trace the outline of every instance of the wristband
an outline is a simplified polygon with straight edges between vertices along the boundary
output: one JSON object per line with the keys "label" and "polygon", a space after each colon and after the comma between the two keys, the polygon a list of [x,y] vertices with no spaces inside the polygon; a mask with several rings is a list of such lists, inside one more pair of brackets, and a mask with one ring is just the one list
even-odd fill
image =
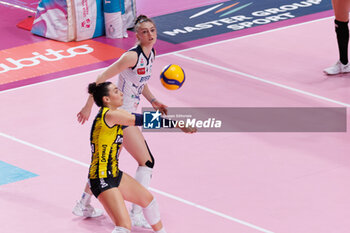
{"label": "wristband", "polygon": [[[163,121],[165,125],[169,128],[175,128],[176,122],[177,121],[167,119],[167,118],[160,117],[160,123],[162,128],[163,126]],[[144,117],[143,114],[133,113],[131,114],[135,115],[135,126],[142,126],[144,121]]]}
{"label": "wristband", "polygon": [[155,100],[156,102],[156,98],[152,98],[150,102],[152,104]]}
{"label": "wristband", "polygon": [[144,119],[143,118],[143,114],[133,113],[131,114],[135,115],[135,126],[142,126],[143,124]]}

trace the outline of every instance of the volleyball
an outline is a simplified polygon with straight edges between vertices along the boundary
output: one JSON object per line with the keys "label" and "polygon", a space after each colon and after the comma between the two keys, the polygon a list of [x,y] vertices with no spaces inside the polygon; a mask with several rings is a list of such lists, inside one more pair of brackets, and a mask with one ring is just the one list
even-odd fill
{"label": "volleyball", "polygon": [[185,80],[185,74],[183,69],[178,65],[174,64],[170,64],[170,65],[165,66],[161,72],[160,77],[161,82],[164,87],[170,90],[175,90],[180,88],[183,84]]}

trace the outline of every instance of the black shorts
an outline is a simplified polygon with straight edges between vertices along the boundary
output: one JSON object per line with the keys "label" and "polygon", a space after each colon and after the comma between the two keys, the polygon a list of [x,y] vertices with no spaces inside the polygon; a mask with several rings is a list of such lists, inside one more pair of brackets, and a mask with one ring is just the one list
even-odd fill
{"label": "black shorts", "polygon": [[89,182],[90,188],[95,197],[97,198],[102,192],[115,187],[119,187],[122,177],[123,173],[120,169],[117,177],[112,177],[93,179],[89,179]]}

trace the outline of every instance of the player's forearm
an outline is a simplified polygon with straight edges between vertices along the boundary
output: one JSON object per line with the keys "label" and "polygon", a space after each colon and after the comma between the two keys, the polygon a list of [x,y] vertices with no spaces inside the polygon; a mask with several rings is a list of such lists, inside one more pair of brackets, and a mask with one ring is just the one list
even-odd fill
{"label": "player's forearm", "polygon": [[94,103],[93,96],[90,94],[86,102],[85,107],[86,107],[91,109]]}
{"label": "player's forearm", "polygon": [[143,92],[142,90],[142,95],[150,102],[152,103],[155,99],[155,97],[151,92],[148,86],[148,85],[147,83],[144,87]]}

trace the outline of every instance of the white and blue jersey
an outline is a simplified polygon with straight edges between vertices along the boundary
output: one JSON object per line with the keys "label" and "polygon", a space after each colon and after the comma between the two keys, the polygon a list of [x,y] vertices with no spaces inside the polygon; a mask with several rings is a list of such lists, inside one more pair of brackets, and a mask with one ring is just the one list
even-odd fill
{"label": "white and blue jersey", "polygon": [[126,69],[120,73],[117,85],[119,89],[123,92],[123,104],[121,108],[129,112],[136,112],[138,106],[140,101],[140,96],[142,93],[144,86],[151,77],[152,69],[152,65],[155,59],[155,52],[153,48],[148,58],[144,53],[140,45],[137,46],[132,48],[128,51],[135,51],[138,56],[137,62],[134,67]]}

